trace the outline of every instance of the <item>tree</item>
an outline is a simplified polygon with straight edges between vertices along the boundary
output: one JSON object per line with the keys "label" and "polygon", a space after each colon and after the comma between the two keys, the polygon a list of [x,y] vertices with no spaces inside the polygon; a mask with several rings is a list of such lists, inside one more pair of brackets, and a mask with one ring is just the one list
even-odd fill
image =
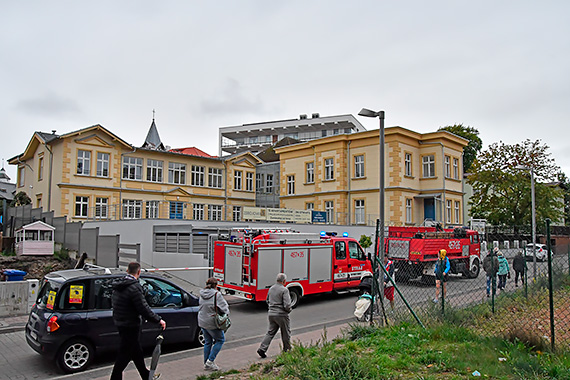
{"label": "tree", "polygon": [[372,245],[372,241],[370,237],[366,235],[361,235],[359,242],[362,248],[365,249],[371,246]]}
{"label": "tree", "polygon": [[24,191],[19,191],[14,197],[10,204],[10,207],[20,206],[25,205],[33,203],[32,202],[30,198]]}
{"label": "tree", "polygon": [[565,225],[568,226],[570,225],[570,183],[568,177],[563,172],[559,172],[557,175],[558,180],[564,196],[564,213]]}
{"label": "tree", "polygon": [[482,218],[495,225],[530,225],[532,211],[530,170],[521,168],[533,168],[535,180],[535,206],[537,226],[544,223],[544,219],[549,218],[553,221],[561,220],[564,210],[562,189],[556,181],[559,169],[548,151],[549,147],[538,140],[533,142],[527,139],[521,143],[513,145],[509,145],[502,142],[492,144],[486,151],[481,152],[473,164],[472,173],[467,180],[473,187],[473,195],[470,202],[470,212],[473,218]]}
{"label": "tree", "polygon": [[457,124],[450,126],[445,126],[438,129],[447,131],[464,138],[469,141],[468,145],[464,147],[463,154],[463,173],[469,173],[472,167],[472,165],[478,154],[482,148],[482,141],[479,137],[479,131],[472,127],[467,126],[463,126],[463,124]]}

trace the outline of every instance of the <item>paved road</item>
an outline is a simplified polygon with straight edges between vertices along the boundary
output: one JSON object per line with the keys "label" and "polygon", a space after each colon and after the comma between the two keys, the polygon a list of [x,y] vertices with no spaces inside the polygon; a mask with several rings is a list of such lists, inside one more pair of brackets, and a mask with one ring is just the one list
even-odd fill
{"label": "paved road", "polygon": [[[26,344],[23,331],[0,334],[0,380],[52,379],[57,378],[61,375],[52,363],[45,361]],[[326,294],[303,298],[298,308],[294,310],[291,317],[293,333],[312,329],[320,330],[324,324],[336,324],[353,320],[354,303],[356,299],[356,294],[337,295],[333,294]],[[227,332],[227,347],[243,345],[258,342],[265,331],[267,323],[266,310],[264,303],[253,303],[234,298],[228,297],[231,306],[233,327]],[[448,284],[448,298],[454,305],[467,304],[479,301],[485,298],[485,276],[483,271],[477,279],[466,279],[459,277],[452,277]],[[397,284],[402,292],[414,308],[424,307],[434,296],[434,286],[417,282],[411,282],[406,284]],[[93,364],[94,369],[112,365],[113,358],[106,357]],[[201,349],[197,348],[192,349],[184,348],[180,355],[194,356],[200,354]],[[567,268],[567,258],[559,256],[555,258],[555,266]],[[397,295],[397,308],[404,310],[404,304]],[[515,290],[512,278],[508,283],[507,290]],[[538,263],[539,270],[545,270],[547,263]]]}

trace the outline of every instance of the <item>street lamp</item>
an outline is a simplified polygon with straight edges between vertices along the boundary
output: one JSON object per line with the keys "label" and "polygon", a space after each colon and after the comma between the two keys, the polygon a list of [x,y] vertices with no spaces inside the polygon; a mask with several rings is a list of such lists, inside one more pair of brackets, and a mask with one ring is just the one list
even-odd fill
{"label": "street lamp", "polygon": [[536,222],[535,199],[535,189],[534,170],[532,166],[528,167],[523,165],[519,165],[514,168],[521,170],[529,170],[531,177],[531,208],[532,206],[531,215],[532,241],[533,263],[533,279],[536,280],[537,269],[536,246],[535,247],[536,241]]}
{"label": "street lamp", "polygon": [[379,118],[379,176],[379,208],[380,230],[380,238],[379,244],[380,250],[380,258],[382,265],[384,262],[384,217],[385,213],[384,202],[385,197],[384,195],[385,191],[384,182],[385,171],[384,162],[384,127],[385,111],[379,111],[376,112],[365,108],[362,108],[358,115],[366,117]]}

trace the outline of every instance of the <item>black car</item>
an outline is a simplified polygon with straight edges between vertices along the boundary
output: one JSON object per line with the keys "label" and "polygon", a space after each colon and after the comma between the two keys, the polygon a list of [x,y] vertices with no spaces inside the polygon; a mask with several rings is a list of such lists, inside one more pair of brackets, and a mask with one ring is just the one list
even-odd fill
{"label": "black car", "polygon": [[[86,369],[97,353],[116,350],[119,344],[118,332],[113,322],[111,303],[112,290],[111,283],[114,279],[122,277],[126,274],[118,270],[90,266],[83,269],[62,270],[50,273],[42,280],[37,300],[31,311],[26,328],[26,340],[33,349],[51,360],[55,360],[60,368],[67,373],[78,372]],[[164,337],[164,343],[203,342],[200,329],[197,324],[198,298],[192,294],[187,292],[161,276],[142,273],[139,279],[150,307],[166,321],[167,329],[162,331],[159,324],[146,322],[142,324],[141,345],[145,348],[154,346],[156,337],[161,333]]]}

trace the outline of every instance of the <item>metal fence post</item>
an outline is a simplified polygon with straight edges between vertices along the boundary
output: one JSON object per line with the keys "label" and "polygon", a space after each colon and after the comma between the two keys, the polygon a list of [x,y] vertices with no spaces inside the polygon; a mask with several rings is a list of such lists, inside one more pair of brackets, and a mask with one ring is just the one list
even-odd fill
{"label": "metal fence post", "polygon": [[555,349],[555,340],[554,315],[553,292],[553,280],[552,265],[551,242],[551,236],[550,225],[551,221],[548,217],[546,220],[547,246],[548,273],[549,285],[549,296],[550,318],[551,342],[551,348],[553,352]]}

